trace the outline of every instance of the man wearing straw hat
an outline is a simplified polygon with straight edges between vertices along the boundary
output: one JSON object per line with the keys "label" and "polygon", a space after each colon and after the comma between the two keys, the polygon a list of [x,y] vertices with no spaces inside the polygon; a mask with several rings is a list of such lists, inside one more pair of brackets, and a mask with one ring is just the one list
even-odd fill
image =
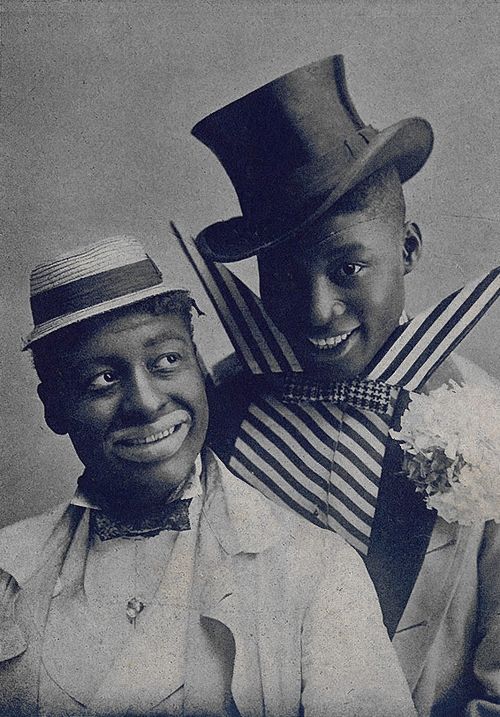
{"label": "man wearing straw hat", "polygon": [[406,683],[386,634],[376,597],[362,562],[340,538],[305,523],[232,476],[210,450],[203,448],[208,418],[204,383],[192,337],[191,310],[195,302],[173,281],[167,282],[136,240],[118,236],[38,266],[31,275],[31,304],[35,326],[25,346],[32,351],[48,426],[58,434],[68,434],[85,468],[73,500],[48,513],[10,526],[0,531],[0,715],[204,715],[381,717],[415,714]]}
{"label": "man wearing straw hat", "polygon": [[[313,522],[339,532],[363,557],[377,590],[386,623],[421,716],[500,715],[499,531],[500,513],[500,393],[491,378],[450,354],[500,293],[498,268],[410,321],[404,311],[404,276],[415,268],[423,241],[417,224],[406,220],[402,185],[421,169],[432,149],[433,135],[428,121],[410,117],[380,131],[362,122],[349,95],[341,56],[334,56],[294,70],[198,121],[192,133],[217,155],[236,189],[243,215],[206,227],[195,244],[184,244],[234,343],[240,366],[235,376],[226,375],[213,396],[211,443],[233,472],[269,497]],[[262,302],[220,262],[234,261],[257,256]]]}

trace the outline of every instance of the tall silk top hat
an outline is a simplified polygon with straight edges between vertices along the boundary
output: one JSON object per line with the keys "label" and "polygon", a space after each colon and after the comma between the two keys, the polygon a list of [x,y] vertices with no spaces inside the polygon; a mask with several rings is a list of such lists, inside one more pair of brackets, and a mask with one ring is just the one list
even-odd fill
{"label": "tall silk top hat", "polygon": [[156,295],[179,291],[172,282],[165,282],[159,269],[135,238],[121,236],[109,238],[56,258],[33,268],[30,280],[30,300],[34,326],[22,350],[28,349],[35,342],[63,328],[84,320]]}
{"label": "tall silk top hat", "polygon": [[213,224],[202,231],[196,241],[205,257],[218,261],[235,261],[245,258],[286,239],[294,237],[322,215],[351,188],[377,170],[392,164],[398,171],[401,181],[405,182],[420,170],[431,152],[433,141],[432,128],[426,120],[416,117],[402,120],[380,131],[362,122],[347,92],[343,56],[336,55],[292,71],[211,114],[196,124],[191,133],[215,153],[232,181],[240,203],[242,216]]}

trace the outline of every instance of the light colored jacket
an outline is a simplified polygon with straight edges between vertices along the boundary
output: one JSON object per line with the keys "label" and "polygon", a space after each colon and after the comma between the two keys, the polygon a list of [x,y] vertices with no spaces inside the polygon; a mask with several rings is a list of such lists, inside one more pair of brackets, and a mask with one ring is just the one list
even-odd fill
{"label": "light colored jacket", "polygon": [[[437,517],[422,565],[393,640],[401,664],[408,681],[419,715],[424,717],[491,717],[500,715],[500,526],[492,522],[467,527],[445,521]],[[499,384],[478,367],[462,357],[454,355],[453,362],[448,361],[425,388],[427,392],[440,385],[451,377],[465,383],[483,384],[498,392]]]}
{"label": "light colored jacket", "polygon": [[[222,715],[221,700],[227,684],[236,712],[244,717],[282,717],[302,714],[317,717],[401,717],[415,714],[408,688],[383,624],[375,594],[360,557],[337,536],[314,527],[266,499],[256,491],[233,477],[211,453],[207,455],[207,495],[200,522],[197,553],[188,619],[185,664],[178,660],[162,681],[151,680],[142,663],[143,652],[134,645],[112,669],[117,670],[114,681],[149,680],[146,709],[133,705],[133,714],[162,714],[155,708],[183,685],[184,715]],[[0,694],[0,710],[12,715],[32,714],[36,705],[36,678],[30,671],[36,663],[37,638],[25,634],[16,620],[16,601],[27,591],[31,592],[34,618],[42,629],[59,567],[84,509],[62,505],[52,512],[14,525],[0,532]],[[175,650],[168,627],[172,608],[165,603],[164,621],[160,612],[147,639],[148,664],[159,665]]]}

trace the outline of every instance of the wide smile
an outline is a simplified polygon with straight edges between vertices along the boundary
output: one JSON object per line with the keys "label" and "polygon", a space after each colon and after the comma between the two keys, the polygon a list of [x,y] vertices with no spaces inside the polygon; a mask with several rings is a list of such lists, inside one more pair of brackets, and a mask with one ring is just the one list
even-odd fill
{"label": "wide smile", "polygon": [[135,462],[154,462],[168,459],[175,455],[181,447],[190,430],[192,421],[189,413],[183,410],[176,410],[149,425],[128,429],[115,433],[112,437],[112,452],[118,458]]}
{"label": "wide smile", "polygon": [[356,328],[347,332],[323,338],[316,338],[308,337],[308,341],[317,349],[320,351],[328,351],[337,350],[345,344],[356,330]]}

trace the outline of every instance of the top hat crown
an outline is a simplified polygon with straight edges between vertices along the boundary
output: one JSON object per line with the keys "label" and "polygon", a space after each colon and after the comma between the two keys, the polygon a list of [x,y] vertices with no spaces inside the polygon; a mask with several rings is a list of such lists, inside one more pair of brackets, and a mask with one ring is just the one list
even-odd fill
{"label": "top hat crown", "polygon": [[335,55],[290,72],[211,114],[196,124],[191,133],[213,151],[224,167],[236,190],[243,216],[214,224],[202,231],[197,242],[206,257],[220,261],[235,261],[252,255],[296,234],[320,216],[351,188],[378,169],[392,164],[397,170],[403,183],[422,167],[431,151],[433,140],[432,129],[427,121],[417,117],[403,120],[381,131],[365,124],[357,112],[347,90],[343,57]]}

